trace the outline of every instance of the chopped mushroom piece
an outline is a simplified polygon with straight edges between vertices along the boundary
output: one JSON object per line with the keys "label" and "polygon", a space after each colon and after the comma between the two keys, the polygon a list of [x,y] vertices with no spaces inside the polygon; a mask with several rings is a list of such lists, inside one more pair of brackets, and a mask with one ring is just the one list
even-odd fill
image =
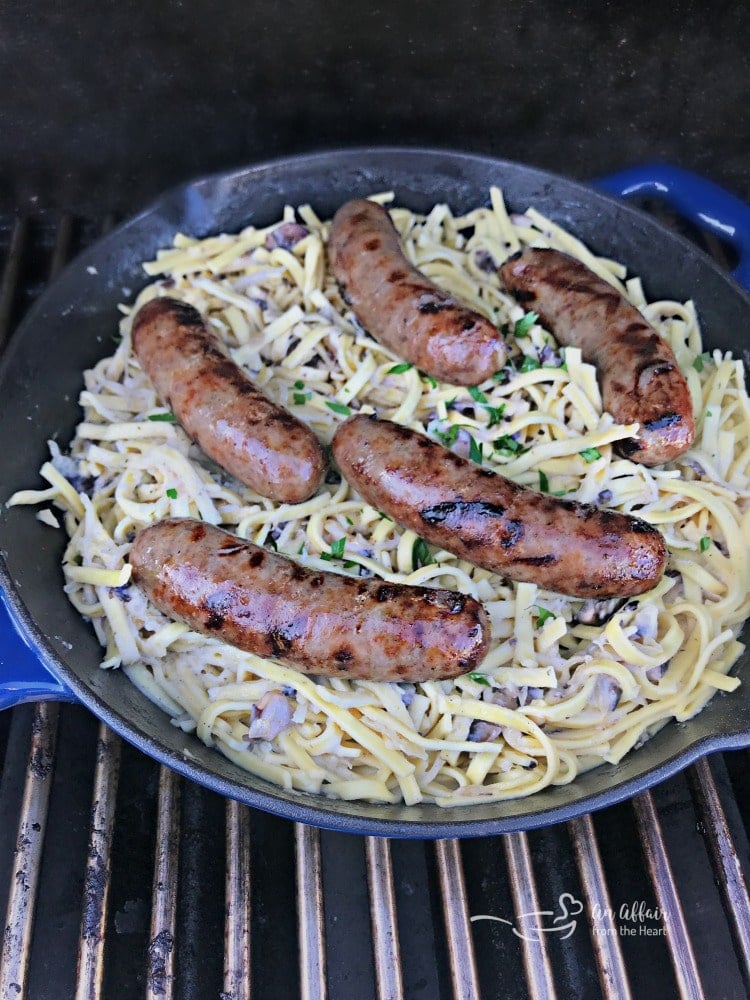
{"label": "chopped mushroom piece", "polygon": [[289,699],[279,692],[269,692],[262,697],[254,707],[254,717],[249,727],[247,735],[247,740],[271,740],[289,727],[292,720],[292,707]]}
{"label": "chopped mushroom piece", "polygon": [[474,720],[471,725],[468,737],[468,740],[472,742],[493,742],[501,735],[501,727],[481,720]]}

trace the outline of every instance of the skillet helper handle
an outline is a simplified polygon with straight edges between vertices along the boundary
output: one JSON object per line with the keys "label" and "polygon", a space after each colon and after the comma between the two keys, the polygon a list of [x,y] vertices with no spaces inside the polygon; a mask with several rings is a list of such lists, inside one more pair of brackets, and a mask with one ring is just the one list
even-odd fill
{"label": "skillet helper handle", "polygon": [[18,625],[4,593],[0,589],[0,710],[28,702],[51,700],[64,701],[77,701],[75,695],[51,674],[40,661],[38,653],[29,645]]}
{"label": "skillet helper handle", "polygon": [[735,269],[731,272],[736,281],[744,287],[750,290],[750,206],[714,183],[687,170],[670,165],[657,163],[638,166],[594,180],[593,186],[607,193],[621,197],[651,196],[663,200],[688,220],[732,245],[738,254],[739,260]]}

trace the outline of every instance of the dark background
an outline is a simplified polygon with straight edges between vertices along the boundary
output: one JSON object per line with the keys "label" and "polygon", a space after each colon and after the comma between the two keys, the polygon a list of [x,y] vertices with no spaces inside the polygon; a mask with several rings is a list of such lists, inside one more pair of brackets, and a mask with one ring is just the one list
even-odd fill
{"label": "dark background", "polygon": [[6,1],[0,4],[0,211],[62,208],[85,216],[124,215],[139,209],[166,187],[201,174],[290,153],[350,145],[395,144],[451,147],[496,155],[584,179],[636,163],[661,160],[692,168],[750,201],[750,71],[750,22],[743,3],[552,2],[519,0],[377,3],[355,0],[256,2],[249,0],[169,0],[137,3],[87,0]]}

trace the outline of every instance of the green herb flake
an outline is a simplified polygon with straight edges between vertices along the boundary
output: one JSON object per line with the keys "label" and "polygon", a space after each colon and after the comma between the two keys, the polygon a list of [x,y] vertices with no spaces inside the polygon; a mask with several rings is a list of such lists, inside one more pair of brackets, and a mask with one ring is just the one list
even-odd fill
{"label": "green herb flake", "polygon": [[517,338],[523,338],[528,336],[531,329],[538,320],[539,318],[538,314],[532,311],[527,313],[514,324],[514,336]]}
{"label": "green herb flake", "polygon": [[710,548],[711,544],[711,538],[708,536],[703,536],[700,540],[699,546],[701,552],[706,552]]}
{"label": "green herb flake", "polygon": [[295,392],[293,395],[293,401],[295,405],[303,405],[311,398],[312,394],[311,392],[299,393],[301,392]]}
{"label": "green herb flake", "polygon": [[347,416],[351,415],[351,410],[349,406],[336,401],[326,400],[326,404],[329,409],[336,413]]}
{"label": "green herb flake", "polygon": [[583,450],[579,453],[587,463],[591,463],[602,457],[600,452],[596,447],[591,447]]}
{"label": "green herb flake", "polygon": [[489,421],[488,428],[495,426],[501,422],[503,417],[506,406],[503,402],[499,407],[495,407],[488,405],[484,406],[489,416]]}
{"label": "green herb flake", "polygon": [[491,688],[491,683],[487,676],[481,673],[473,672],[468,675],[471,680],[475,683],[485,686],[490,686]]}
{"label": "green herb flake", "polygon": [[166,489],[166,494],[170,499],[175,500],[178,496],[178,492],[176,488],[171,488]]}
{"label": "green herb flake", "polygon": [[462,425],[452,424],[447,431],[437,431],[436,436],[439,440],[442,443],[447,447],[452,446],[455,442]]}
{"label": "green herb flake", "polygon": [[536,606],[537,616],[537,624],[542,626],[547,620],[557,618],[556,614],[542,606]]}
{"label": "green herb flake", "polygon": [[414,543],[412,551],[412,568],[414,572],[421,567],[427,565],[432,564],[434,561],[429,551],[427,544],[421,537],[417,537]]}
{"label": "green herb flake", "polygon": [[432,389],[436,389],[438,386],[438,381],[433,377],[419,370],[419,375],[421,379],[429,384]]}
{"label": "green herb flake", "polygon": [[547,475],[541,470],[539,470],[539,487],[540,491],[545,493],[549,493],[549,483]]}
{"label": "green herb flake", "polygon": [[703,352],[694,359],[693,364],[693,368],[699,373],[703,371],[705,364],[711,360],[711,356],[709,352]]}
{"label": "green herb flake", "polygon": [[472,436],[469,437],[470,445],[469,456],[470,460],[479,464],[483,463],[483,452],[481,443],[477,442]]}
{"label": "green herb flake", "polygon": [[529,450],[514,438],[509,435],[503,435],[495,440],[493,443],[494,450],[505,455],[520,455]]}
{"label": "green herb flake", "polygon": [[176,423],[176,417],[171,411],[167,411],[149,415],[147,420],[154,422],[161,422]]}
{"label": "green herb flake", "polygon": [[414,364],[405,362],[403,363],[397,364],[392,367],[388,370],[386,374],[393,375],[397,375],[402,374],[412,369]]}
{"label": "green herb flake", "polygon": [[528,355],[524,355],[523,360],[519,367],[519,372],[524,373],[542,368],[540,362],[532,356]]}
{"label": "green herb flake", "polygon": [[382,519],[384,519],[393,522],[393,518],[388,515],[382,511],[378,510],[378,513]]}
{"label": "green herb flake", "polygon": [[343,536],[333,542],[331,546],[331,555],[335,558],[341,558],[343,555],[345,550],[346,540]]}
{"label": "green herb flake", "polygon": [[297,390],[302,390],[306,387],[304,381],[300,380],[296,380],[293,384],[293,388]]}
{"label": "green herb flake", "polygon": [[481,392],[477,386],[468,386],[468,391],[471,396],[473,400],[481,404],[487,404],[488,402],[486,395],[482,392]]}

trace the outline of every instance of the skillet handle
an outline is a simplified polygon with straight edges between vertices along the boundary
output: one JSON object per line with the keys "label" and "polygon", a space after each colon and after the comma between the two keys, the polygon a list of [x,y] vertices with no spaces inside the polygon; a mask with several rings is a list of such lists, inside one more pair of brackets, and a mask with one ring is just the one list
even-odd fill
{"label": "skillet handle", "polygon": [[64,701],[77,701],[75,695],[55,678],[43,665],[38,655],[27,642],[3,591],[0,588],[0,710],[27,702],[51,700]]}
{"label": "skillet handle", "polygon": [[653,196],[665,201],[687,219],[732,245],[739,255],[739,262],[731,275],[744,287],[750,290],[750,206],[714,183],[691,172],[671,165],[657,163],[638,166],[594,180],[591,185],[603,191],[620,197]]}

